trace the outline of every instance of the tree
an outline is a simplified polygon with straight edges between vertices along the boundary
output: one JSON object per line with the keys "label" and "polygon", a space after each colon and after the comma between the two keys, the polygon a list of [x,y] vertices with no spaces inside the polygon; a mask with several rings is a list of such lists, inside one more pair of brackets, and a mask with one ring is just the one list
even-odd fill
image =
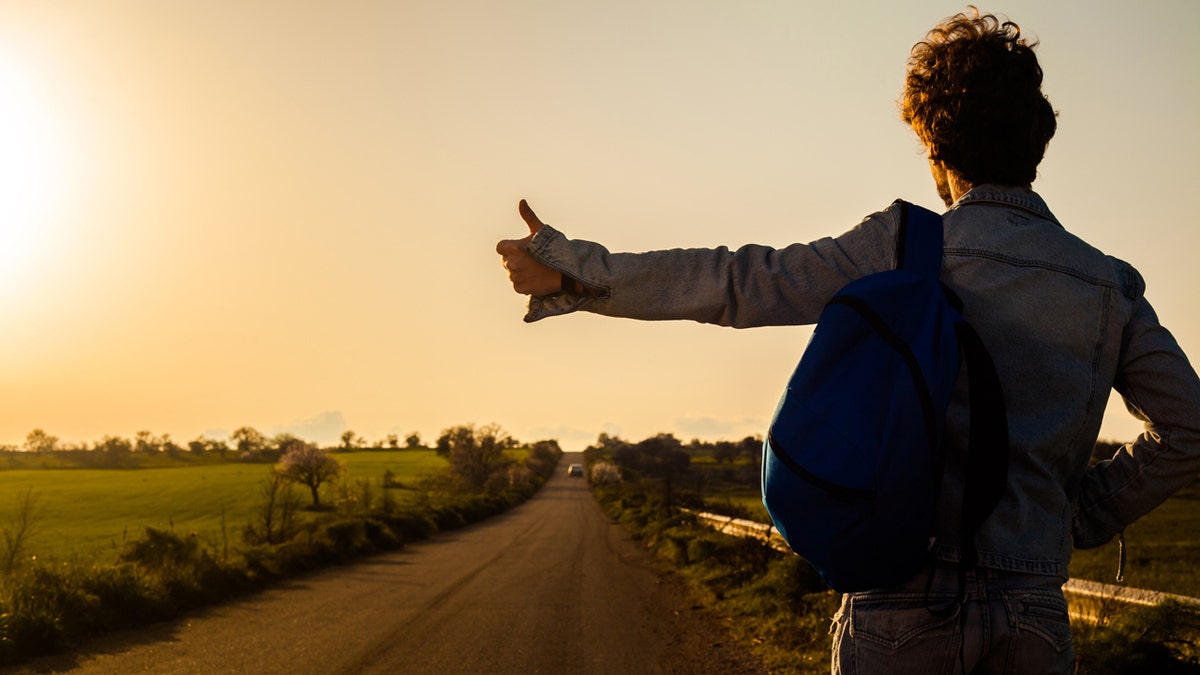
{"label": "tree", "polygon": [[134,451],[142,453],[156,453],[160,451],[162,447],[162,440],[155,437],[149,430],[145,430],[136,432],[134,443]]}
{"label": "tree", "polygon": [[161,451],[173,456],[181,452],[183,448],[172,440],[169,434],[164,434],[161,438],[162,443],[161,446]]}
{"label": "tree", "polygon": [[626,444],[616,447],[612,454],[613,461],[624,470],[623,473],[643,476],[647,478],[657,479],[662,482],[665,504],[669,511],[673,506],[673,488],[679,478],[686,473],[690,465],[691,457],[683,448],[682,443],[671,434],[662,433],[632,445]]}
{"label": "tree", "polygon": [[525,466],[536,473],[544,475],[549,474],[558,462],[562,454],[561,448],[556,440],[544,440],[533,443],[529,448],[529,454],[525,460]]}
{"label": "tree", "polygon": [[231,439],[234,443],[242,459],[256,459],[266,444],[266,440],[264,436],[254,428],[248,426],[244,426],[234,431],[231,435]]}
{"label": "tree", "polygon": [[282,433],[277,435],[273,438],[271,443],[280,457],[292,450],[300,448],[306,445],[306,442],[289,433]]}
{"label": "tree", "polygon": [[56,449],[59,439],[46,433],[43,429],[38,428],[32,430],[27,436],[25,444],[25,450],[29,452],[39,453],[44,452],[50,452]]}
{"label": "tree", "polygon": [[202,436],[198,437],[198,438],[188,442],[188,450],[195,454],[202,454],[208,450],[208,441]]}
{"label": "tree", "polygon": [[393,433],[386,436],[385,442],[387,446],[392,449],[397,449],[399,446],[399,436]]}
{"label": "tree", "polygon": [[310,489],[313,502],[311,506],[315,509],[320,508],[319,489],[322,484],[336,480],[343,470],[342,464],[325,450],[313,444],[301,442],[299,445],[293,445],[282,457],[276,467],[277,472],[291,480],[304,485]]}
{"label": "tree", "polygon": [[722,464],[728,461],[733,461],[738,457],[740,449],[739,445],[729,441],[717,441],[713,448],[713,458],[718,464]]}
{"label": "tree", "polygon": [[420,448],[421,444],[421,437],[419,433],[414,431],[405,438],[405,446],[410,449]]}
{"label": "tree", "polygon": [[115,436],[105,436],[101,442],[94,447],[94,452],[104,452],[105,462],[108,466],[118,467],[123,465],[132,451],[132,443],[127,439]]}
{"label": "tree", "polygon": [[461,488],[473,492],[483,492],[491,475],[505,468],[510,462],[503,451],[514,442],[499,426],[494,424],[480,428],[470,425],[461,425],[445,430],[436,442],[436,453],[449,459],[451,475]]}
{"label": "tree", "polygon": [[740,442],[740,451],[743,457],[761,463],[761,459],[763,450],[763,438],[760,436],[747,436]]}
{"label": "tree", "polygon": [[364,446],[366,442],[364,438],[358,436],[351,430],[347,430],[341,434],[340,438],[342,442],[342,448],[346,450],[351,450]]}

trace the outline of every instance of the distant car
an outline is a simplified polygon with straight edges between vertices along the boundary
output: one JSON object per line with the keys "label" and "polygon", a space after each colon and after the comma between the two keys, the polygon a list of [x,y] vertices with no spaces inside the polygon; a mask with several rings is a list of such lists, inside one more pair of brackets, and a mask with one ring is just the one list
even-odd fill
{"label": "distant car", "polygon": [[567,471],[568,476],[579,477],[584,477],[584,466],[581,464],[570,464]]}

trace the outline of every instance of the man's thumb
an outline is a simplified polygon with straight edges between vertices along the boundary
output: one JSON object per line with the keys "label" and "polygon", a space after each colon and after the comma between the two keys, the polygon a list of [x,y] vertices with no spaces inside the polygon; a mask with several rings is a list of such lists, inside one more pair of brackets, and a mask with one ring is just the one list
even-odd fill
{"label": "man's thumb", "polygon": [[523,198],[519,203],[519,212],[521,216],[526,223],[529,229],[531,234],[535,234],[545,225],[539,219]]}

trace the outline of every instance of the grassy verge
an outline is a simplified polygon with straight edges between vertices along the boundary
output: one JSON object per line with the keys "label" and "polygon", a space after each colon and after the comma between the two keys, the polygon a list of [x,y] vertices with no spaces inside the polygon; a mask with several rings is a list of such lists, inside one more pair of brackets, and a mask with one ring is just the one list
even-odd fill
{"label": "grassy verge", "polygon": [[[268,465],[249,465],[253,478],[236,465],[197,467],[180,469],[108,470],[98,477],[84,475],[85,469],[48,471],[36,478],[52,480],[62,492],[45,497],[45,505],[63,509],[61,517],[85,520],[85,524],[44,522],[51,527],[84,528],[145,511],[169,502],[181,510],[155,516],[174,526],[146,525],[125,536],[111,555],[90,558],[78,555],[27,557],[0,577],[0,664],[12,664],[33,656],[59,651],[104,632],[141,625],[266,586],[280,579],[376,552],[397,549],[405,544],[497,514],[528,499],[551,474],[561,452],[517,453],[524,459],[502,487],[473,494],[454,489],[449,473],[417,479],[416,472],[403,473],[381,453],[363,453],[361,458],[338,454],[347,465],[347,474],[333,491],[332,509],[303,512],[290,484],[269,491]],[[203,504],[210,518],[222,503],[237,503],[225,509],[221,537],[203,536],[180,526],[191,523],[182,507],[195,501]],[[87,490],[98,490],[89,496],[99,502],[73,503]],[[419,466],[426,466],[410,450],[404,451]],[[39,542],[52,537],[44,530]],[[392,485],[383,484],[386,471]],[[397,490],[407,495],[397,500]]]}
{"label": "grassy verge", "polygon": [[[722,535],[697,524],[692,517],[667,509],[659,481],[645,480],[594,485],[594,493],[602,508],[648,547],[662,567],[687,581],[697,600],[721,617],[733,637],[757,654],[773,673],[828,673],[830,641],[828,630],[840,600],[804,561],[795,555],[776,552],[759,541]],[[1182,607],[1169,605],[1152,608],[1115,607],[1098,625],[1074,625],[1077,672],[1128,675],[1147,673],[1200,673],[1200,649],[1190,638],[1200,630],[1200,616]],[[724,496],[713,501],[725,503]]]}
{"label": "grassy verge", "polygon": [[756,540],[730,537],[697,525],[689,515],[668,513],[657,487],[649,482],[634,483],[625,482],[595,486],[595,495],[602,508],[648,547],[662,566],[687,581],[696,599],[719,616],[733,637],[753,651],[773,673],[829,672],[829,622],[841,601],[802,559],[783,554]]}

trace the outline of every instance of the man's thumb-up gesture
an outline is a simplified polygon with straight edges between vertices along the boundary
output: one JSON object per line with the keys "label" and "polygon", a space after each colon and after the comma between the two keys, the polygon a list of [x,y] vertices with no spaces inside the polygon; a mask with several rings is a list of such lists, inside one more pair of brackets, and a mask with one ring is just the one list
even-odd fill
{"label": "man's thumb-up gesture", "polygon": [[544,225],[523,198],[519,204],[519,212],[529,229],[529,235],[521,239],[513,240],[502,240],[495,246],[515,291],[522,294],[537,296],[550,295],[562,291],[562,274],[543,265],[528,254],[527,248],[533,237]]}

